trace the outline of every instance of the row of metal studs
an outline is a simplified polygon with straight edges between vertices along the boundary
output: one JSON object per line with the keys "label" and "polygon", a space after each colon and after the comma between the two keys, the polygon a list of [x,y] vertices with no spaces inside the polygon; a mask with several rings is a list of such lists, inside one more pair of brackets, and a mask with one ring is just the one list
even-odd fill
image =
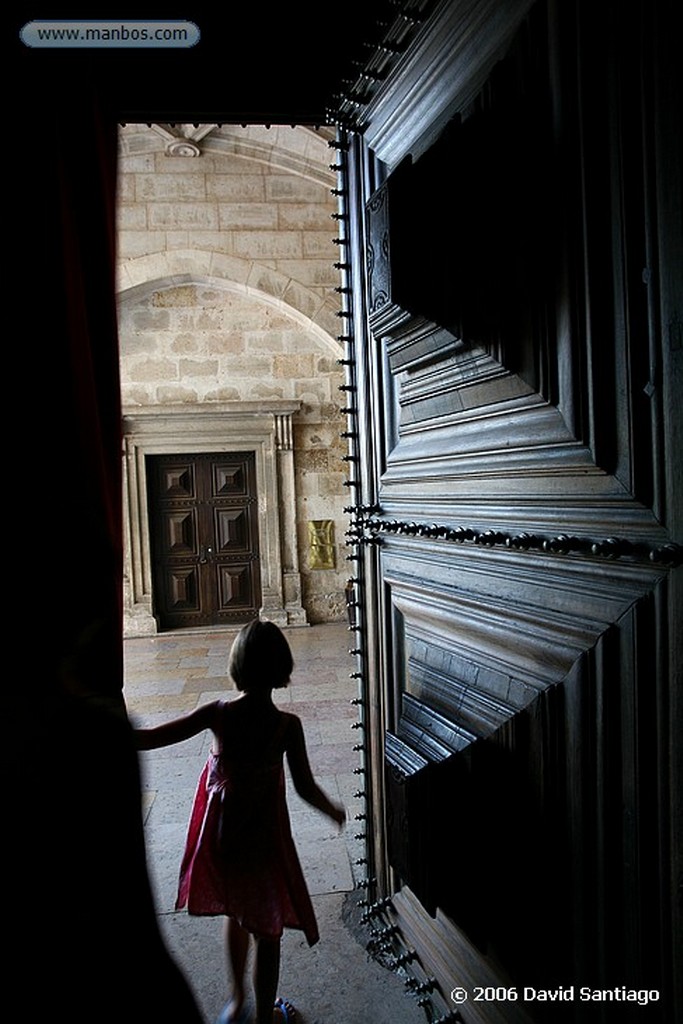
{"label": "row of metal studs", "polygon": [[620,559],[646,561],[674,568],[683,562],[683,546],[673,543],[656,546],[642,542],[633,542],[623,538],[611,537],[598,540],[563,534],[547,537],[525,532],[514,534],[492,529],[482,531],[472,528],[379,519],[370,517],[356,523],[359,543],[376,543],[382,541],[378,534],[384,533],[440,539],[462,544],[468,542],[481,546],[492,547],[501,546],[519,551],[541,551],[545,553],[562,555],[575,554],[613,561]]}
{"label": "row of metal studs", "polygon": [[[366,909],[360,920],[370,928],[370,938],[367,944],[368,952],[375,956],[390,953],[389,967],[405,976],[406,992],[416,998],[424,1010],[429,1024],[463,1021],[459,1014],[448,1011],[442,1013],[433,1005],[436,981],[425,974],[415,953],[402,941],[399,929],[385,918],[380,928],[373,924],[373,919],[391,906],[390,897],[370,903],[377,881],[370,872],[367,877],[358,879],[357,887],[363,894],[358,907]],[[362,561],[360,545],[368,542],[365,532],[366,517],[381,511],[377,505],[362,505],[360,473],[344,481],[344,485],[355,492],[356,503],[343,510],[351,517],[345,543],[353,550],[346,560],[359,565],[349,580],[349,589],[354,595],[346,598],[350,622],[349,629],[357,637],[349,653],[357,659],[355,671],[349,677],[358,680],[358,695],[351,703],[360,710],[360,717],[350,728],[361,731],[365,729],[365,709],[366,699],[363,666],[366,647],[366,638],[363,620]],[[352,297],[349,275],[351,264],[345,252],[344,257],[334,265],[342,276],[342,283],[336,290],[345,300],[338,314],[345,322],[345,332],[337,338],[345,347],[345,355],[337,362],[345,368],[345,382],[338,389],[346,396],[350,396],[350,403],[341,410],[347,417],[347,428],[340,436],[349,442],[348,451],[342,460],[352,467],[359,467],[357,408],[353,400],[356,395]],[[339,201],[339,210],[332,216],[348,230],[348,195],[345,184],[347,144],[339,139],[333,144],[338,151],[337,162],[330,167],[338,174],[338,185],[332,191]],[[365,867],[371,872],[371,838],[368,832],[367,788],[361,788],[354,793],[354,798],[364,802],[364,809],[354,815],[354,821],[363,824],[353,838],[364,843],[364,855],[354,859],[354,867]],[[353,773],[364,777],[367,752],[365,737],[352,748],[359,756],[359,764]],[[341,247],[348,246],[348,236],[344,234],[334,240]]]}
{"label": "row of metal studs", "polygon": [[[333,265],[341,277],[341,283],[335,290],[344,299],[337,316],[344,321],[344,330],[337,338],[344,348],[344,354],[337,363],[345,369],[345,381],[339,388],[349,402],[341,411],[347,418],[347,429],[339,435],[349,442],[347,453],[342,460],[351,465],[358,465],[357,434],[354,422],[356,408],[352,396],[356,394],[355,373],[352,292],[350,277],[351,265],[348,253],[349,241],[349,223],[347,173],[347,159],[348,143],[340,130],[335,140],[328,144],[336,150],[336,162],[329,167],[337,174],[337,187],[331,190],[338,201],[338,210],[332,217],[341,227],[339,236],[333,240],[341,249],[340,260]],[[358,681],[358,695],[351,703],[359,709],[359,719],[351,725],[353,730],[365,729],[365,700],[363,672],[362,668],[365,649],[365,635],[360,615],[362,611],[360,571],[351,577],[348,586],[354,597],[347,597],[347,612],[349,616],[349,631],[354,634],[354,642],[348,653],[356,659],[356,670],[349,675]],[[364,844],[364,854],[354,859],[354,867],[370,866],[370,840],[366,825],[361,825],[361,831],[354,834],[354,839]],[[353,751],[359,755],[359,764],[353,773],[363,777],[365,773],[365,743],[362,737],[360,742],[354,744]],[[374,886],[374,878],[367,877],[358,879],[357,888],[369,894]],[[344,481],[344,486],[355,489],[357,497],[360,490],[360,480],[350,479]],[[367,823],[367,809],[353,816],[355,822]],[[367,793],[364,787],[354,793],[354,798],[365,801]],[[347,545],[351,542],[352,526],[347,533]],[[355,561],[357,556],[351,554],[347,560]]]}

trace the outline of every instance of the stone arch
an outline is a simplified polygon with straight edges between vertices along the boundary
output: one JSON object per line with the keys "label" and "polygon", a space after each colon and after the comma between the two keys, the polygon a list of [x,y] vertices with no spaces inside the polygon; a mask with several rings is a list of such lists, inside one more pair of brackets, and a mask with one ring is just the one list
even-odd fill
{"label": "stone arch", "polygon": [[329,297],[325,297],[287,276],[254,260],[231,256],[209,250],[169,250],[146,254],[119,264],[117,291],[119,305],[142,297],[146,294],[181,284],[196,284],[219,288],[250,297],[273,307],[289,316],[320,342],[321,346],[338,356],[343,350],[334,333],[338,326],[336,315],[338,307]]}
{"label": "stone arch", "polygon": [[[233,449],[255,449],[263,507],[263,573],[264,613],[289,625],[340,617],[343,598],[342,556],[340,543],[336,569],[312,572],[306,559],[311,521],[331,520],[340,539],[345,525],[341,430],[343,422],[336,390],[344,378],[337,361],[342,346],[320,325],[283,299],[245,282],[190,270],[187,262],[164,256],[160,260],[142,258],[119,292],[122,382],[126,458],[125,487],[126,529],[125,618],[128,635],[154,632],[144,460],[150,454]],[[145,280],[144,272],[162,267],[172,272]],[[211,316],[222,315],[224,329],[211,330]],[[185,335],[177,333],[182,317],[192,318]],[[235,314],[238,325],[230,336],[230,315]],[[136,333],[135,317],[145,321]],[[197,351],[183,348],[185,338]],[[235,346],[245,333],[240,354]],[[259,324],[272,328],[259,333]]]}

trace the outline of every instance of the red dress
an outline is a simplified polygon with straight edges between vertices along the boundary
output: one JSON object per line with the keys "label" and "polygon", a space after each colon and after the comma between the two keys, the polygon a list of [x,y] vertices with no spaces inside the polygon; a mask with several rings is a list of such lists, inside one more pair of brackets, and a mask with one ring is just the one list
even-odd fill
{"label": "red dress", "polygon": [[235,702],[224,702],[222,754],[211,753],[200,777],[194,799],[181,866],[176,910],[186,906],[192,915],[226,915],[234,918],[249,932],[260,937],[279,939],[285,927],[302,930],[311,946],[319,937],[315,916],[292,836],[286,800],[283,761],[285,735],[290,716],[274,708],[274,724],[265,752],[261,743],[253,743],[230,708]]}

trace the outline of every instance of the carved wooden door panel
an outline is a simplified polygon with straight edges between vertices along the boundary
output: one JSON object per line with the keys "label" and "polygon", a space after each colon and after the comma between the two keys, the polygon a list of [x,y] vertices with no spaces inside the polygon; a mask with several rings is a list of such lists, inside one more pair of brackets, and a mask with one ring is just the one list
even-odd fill
{"label": "carved wooden door panel", "polygon": [[260,580],[258,550],[258,525],[253,452],[153,456],[148,458],[148,474],[155,613],[162,629],[246,622],[257,614],[260,603]]}
{"label": "carved wooden door panel", "polygon": [[[357,276],[348,386],[354,397],[351,441],[359,466],[353,535],[357,540],[361,675],[367,691],[365,752],[372,822],[369,885],[392,897],[390,918],[443,984],[496,985],[506,976],[519,985],[553,987],[586,978],[606,989],[625,977],[663,992],[670,986],[675,928],[661,890],[674,891],[668,822],[678,813],[673,723],[679,706],[672,680],[680,653],[680,475],[674,450],[680,416],[675,379],[679,288],[663,265],[675,250],[667,216],[673,163],[654,164],[658,118],[652,89],[653,53],[642,50],[641,20],[620,20],[618,38],[579,1],[570,14],[544,2],[533,5],[486,74],[471,55],[490,46],[458,20],[457,3],[421,39],[410,78],[389,83],[363,114],[363,142],[350,138],[350,200],[365,195],[364,213],[348,219],[349,244],[365,263],[365,293]],[[440,39],[457,41],[475,62],[452,64],[454,116],[427,130],[430,94],[438,104],[449,85]],[[560,1020],[537,1006],[469,1006],[467,1021]],[[384,166],[367,157],[373,145]],[[358,322],[366,301],[367,330]]]}

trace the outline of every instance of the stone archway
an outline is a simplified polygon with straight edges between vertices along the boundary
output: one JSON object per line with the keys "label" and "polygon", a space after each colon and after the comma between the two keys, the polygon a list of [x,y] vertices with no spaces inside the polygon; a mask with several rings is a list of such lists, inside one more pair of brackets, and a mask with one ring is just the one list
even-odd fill
{"label": "stone archway", "polygon": [[338,330],[337,303],[330,296],[323,297],[315,290],[271,267],[233,254],[229,256],[196,247],[192,250],[171,250],[143,255],[120,264],[118,271],[118,303],[130,303],[153,291],[185,284],[202,285],[256,301],[284,313],[316,338],[321,347],[340,356],[344,348],[335,338]]}

